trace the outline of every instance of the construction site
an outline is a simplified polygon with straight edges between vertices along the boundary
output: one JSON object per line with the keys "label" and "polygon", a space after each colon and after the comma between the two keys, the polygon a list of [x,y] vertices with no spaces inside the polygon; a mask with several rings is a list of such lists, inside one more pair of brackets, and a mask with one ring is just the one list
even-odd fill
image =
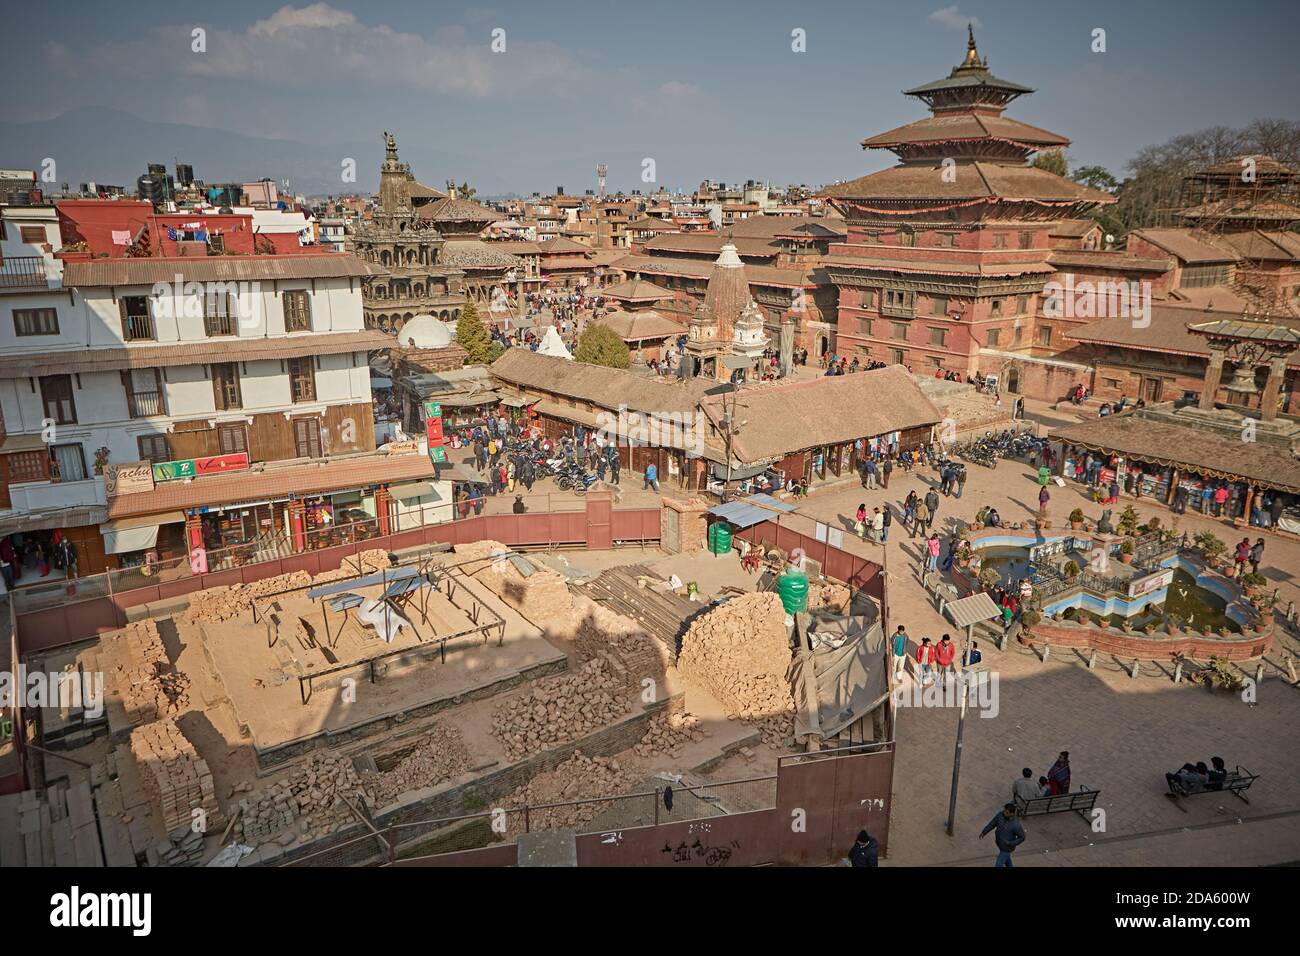
{"label": "construction site", "polygon": [[[29,788],[0,797],[0,863],[7,866],[586,865],[722,865],[829,862],[843,855],[844,835],[869,825],[885,848],[893,754],[880,594],[830,579],[799,548],[751,538],[737,550],[672,553],[645,546],[598,551],[520,550],[491,540],[389,552],[360,550],[335,570],[314,575],[301,571],[194,593],[169,604],[133,609],[131,623],[95,639],[27,654],[26,669],[85,683],[102,675],[102,703],[87,694],[63,693],[53,706],[25,709]],[[786,574],[802,580],[802,604],[792,605],[779,588]],[[789,805],[809,814],[807,830],[790,835]]]}

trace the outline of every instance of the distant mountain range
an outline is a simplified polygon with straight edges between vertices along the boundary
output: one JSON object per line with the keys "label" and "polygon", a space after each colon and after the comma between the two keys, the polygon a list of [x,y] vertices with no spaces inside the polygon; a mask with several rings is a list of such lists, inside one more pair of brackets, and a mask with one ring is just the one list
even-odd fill
{"label": "distant mountain range", "polygon": [[[54,158],[58,185],[67,182],[74,191],[79,183],[90,181],[133,188],[137,178],[147,171],[148,162],[163,163],[173,175],[176,162],[193,165],[196,178],[208,183],[252,181],[268,176],[278,182],[287,178],[294,193],[330,195],[376,191],[383,152],[380,129],[366,142],[317,143],[257,137],[221,129],[152,121],[118,110],[91,107],[72,110],[50,120],[21,123],[0,120],[0,168],[41,169],[45,158]],[[411,162],[418,179],[438,188],[454,168],[458,179],[474,181],[474,166],[461,156],[418,148],[399,139],[403,160]],[[356,159],[356,183],[342,181],[343,158]]]}

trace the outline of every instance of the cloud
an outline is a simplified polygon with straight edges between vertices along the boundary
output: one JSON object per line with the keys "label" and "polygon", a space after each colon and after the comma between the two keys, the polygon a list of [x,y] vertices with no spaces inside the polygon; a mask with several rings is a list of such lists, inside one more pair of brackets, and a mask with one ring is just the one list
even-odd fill
{"label": "cloud", "polygon": [[978,17],[962,15],[957,5],[953,4],[930,13],[927,19],[931,22],[952,30],[965,30],[968,24],[975,29],[980,29],[982,25]]}
{"label": "cloud", "polygon": [[254,23],[248,32],[261,36],[273,36],[283,31],[319,28],[327,29],[356,24],[356,18],[352,13],[336,9],[323,2],[300,8],[285,5],[269,18]]}

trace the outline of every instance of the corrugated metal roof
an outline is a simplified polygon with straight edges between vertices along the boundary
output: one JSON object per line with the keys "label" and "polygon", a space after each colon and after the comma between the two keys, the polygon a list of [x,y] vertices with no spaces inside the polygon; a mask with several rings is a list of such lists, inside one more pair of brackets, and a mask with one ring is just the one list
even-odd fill
{"label": "corrugated metal roof", "polygon": [[723,503],[710,509],[709,513],[724,520],[740,529],[747,528],[777,517],[782,513],[789,513],[795,510],[795,506],[780,501],[767,494],[757,494],[746,498]]}
{"label": "corrugated metal roof", "polygon": [[981,592],[944,605],[944,611],[958,627],[969,627],[981,622],[994,619],[1001,615],[1001,611],[988,594]]}

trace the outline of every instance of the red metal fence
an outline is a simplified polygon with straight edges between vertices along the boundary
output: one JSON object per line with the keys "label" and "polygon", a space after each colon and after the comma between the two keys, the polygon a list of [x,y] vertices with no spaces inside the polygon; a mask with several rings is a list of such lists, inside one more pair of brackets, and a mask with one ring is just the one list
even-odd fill
{"label": "red metal fence", "polygon": [[879,565],[866,558],[853,554],[773,521],[765,521],[759,524],[737,531],[735,535],[738,539],[768,547],[776,547],[788,553],[797,547],[802,548],[809,559],[820,562],[824,576],[844,582],[853,589],[861,590],[883,605],[885,600],[884,579]]}

